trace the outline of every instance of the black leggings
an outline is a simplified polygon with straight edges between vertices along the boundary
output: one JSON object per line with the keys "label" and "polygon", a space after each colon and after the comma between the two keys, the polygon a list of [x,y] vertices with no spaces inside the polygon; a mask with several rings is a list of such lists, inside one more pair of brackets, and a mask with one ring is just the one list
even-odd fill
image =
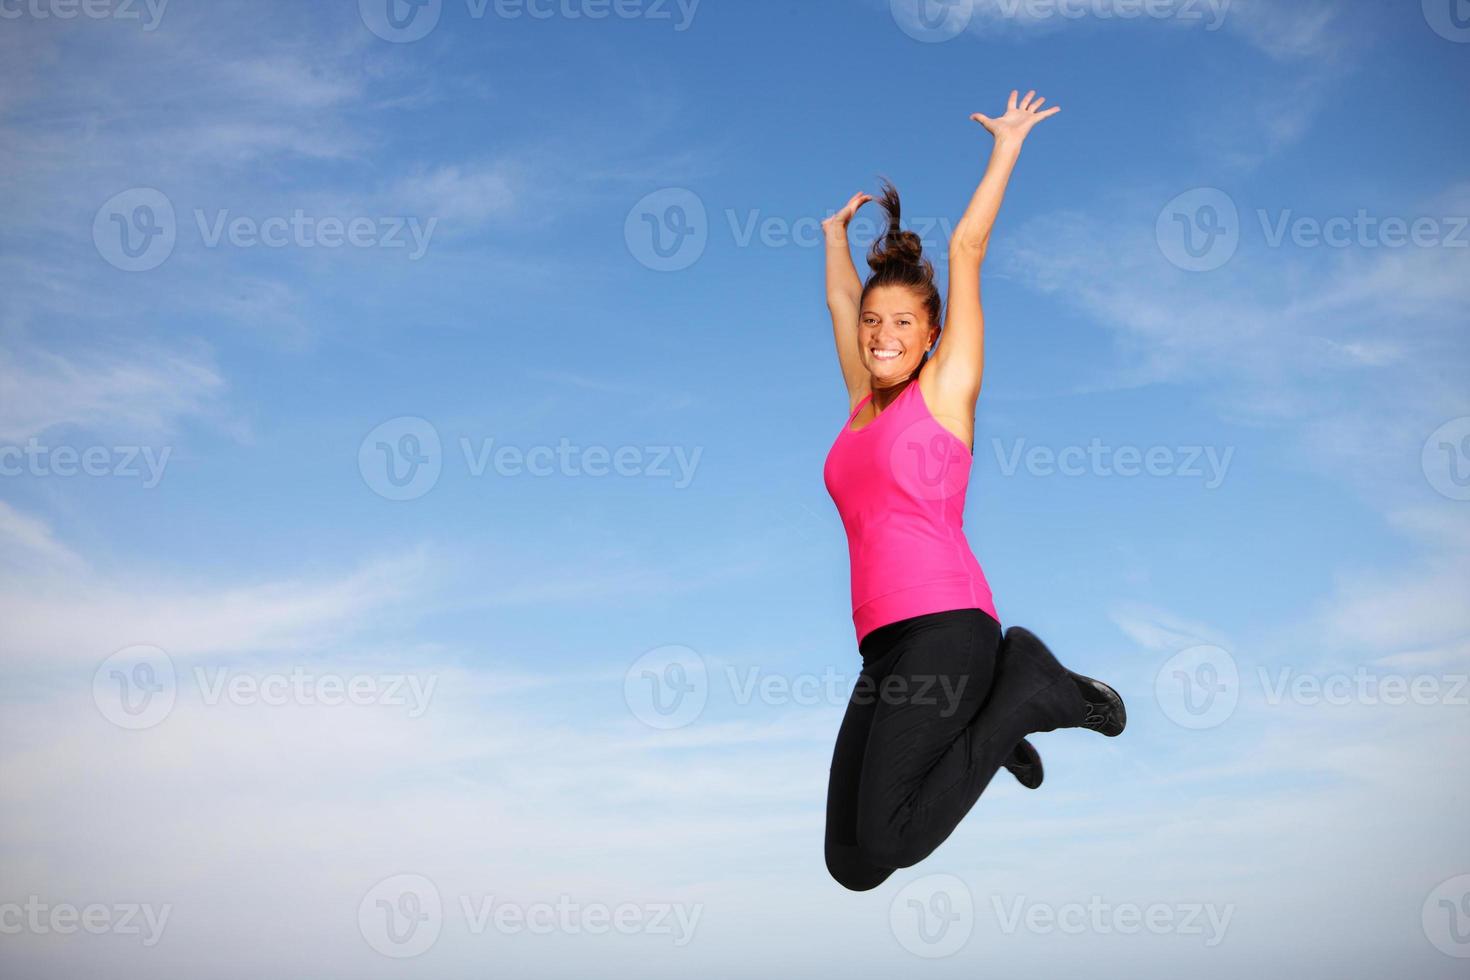
{"label": "black leggings", "polygon": [[1069,673],[1030,632],[1012,627],[1002,636],[1000,624],[985,611],[971,608],[921,615],[882,626],[867,634],[859,646],[863,664],[838,734],[830,768],[825,843],[826,866],[837,881],[853,891],[873,889],[895,871],[923,860],[948,838],[1022,738],[1034,733],[1081,725],[1088,705]]}

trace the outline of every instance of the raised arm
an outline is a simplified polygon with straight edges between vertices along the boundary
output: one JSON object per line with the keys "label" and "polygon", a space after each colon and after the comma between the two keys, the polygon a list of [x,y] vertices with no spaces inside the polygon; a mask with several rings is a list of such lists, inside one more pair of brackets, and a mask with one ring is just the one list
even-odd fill
{"label": "raised arm", "polygon": [[850,399],[855,400],[857,391],[865,382],[867,372],[860,359],[858,332],[859,310],[862,284],[852,260],[848,238],[848,225],[858,209],[873,198],[860,191],[838,212],[823,222],[826,258],[826,294],[840,366]]}
{"label": "raised arm", "polygon": [[1044,100],[1031,91],[1018,103],[1018,91],[1012,90],[1005,115],[995,120],[978,113],[971,116],[993,135],[994,143],[987,168],[955,230],[949,247],[950,281],[947,312],[940,340],[931,358],[935,384],[947,399],[959,404],[968,401],[971,415],[981,387],[984,358],[984,326],[980,295],[980,271],[1003,195],[1026,135],[1035,123],[1060,111],[1059,105],[1039,112]]}

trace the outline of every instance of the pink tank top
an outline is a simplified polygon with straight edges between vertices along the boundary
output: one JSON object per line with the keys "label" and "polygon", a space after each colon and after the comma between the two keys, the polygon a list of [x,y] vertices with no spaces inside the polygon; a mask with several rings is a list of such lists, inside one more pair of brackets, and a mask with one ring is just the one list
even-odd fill
{"label": "pink tank top", "polygon": [[852,432],[851,423],[871,395],[865,396],[854,409],[829,452],[824,465],[824,481],[845,526],[850,554],[852,615],[859,645],[874,628],[913,616],[961,608],[979,608],[998,620],[990,588],[963,532],[963,512],[973,457],[962,441],[933,418],[916,379],[910,382],[895,400],[864,427]]}

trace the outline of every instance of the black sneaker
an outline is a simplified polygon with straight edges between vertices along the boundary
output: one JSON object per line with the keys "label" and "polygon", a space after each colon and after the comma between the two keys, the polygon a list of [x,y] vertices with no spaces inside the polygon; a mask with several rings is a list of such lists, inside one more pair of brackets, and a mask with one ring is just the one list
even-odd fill
{"label": "black sneaker", "polygon": [[1113,737],[1121,733],[1126,725],[1126,710],[1123,700],[1113,688],[1101,681],[1068,670],[1088,705],[1088,714],[1081,727],[1088,728],[1106,736]]}
{"label": "black sneaker", "polygon": [[1021,739],[1003,765],[1023,787],[1034,789],[1040,786],[1044,776],[1041,758],[1035,747],[1027,739]]}

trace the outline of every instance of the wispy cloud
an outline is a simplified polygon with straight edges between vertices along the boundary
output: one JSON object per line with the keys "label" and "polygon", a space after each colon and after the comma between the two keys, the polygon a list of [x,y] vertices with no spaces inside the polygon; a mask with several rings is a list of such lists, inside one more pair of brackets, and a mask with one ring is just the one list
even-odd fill
{"label": "wispy cloud", "polygon": [[[1170,265],[1155,238],[1152,219],[1176,191],[1160,189],[1153,203],[1136,190],[1108,216],[1057,211],[1028,221],[1000,242],[997,260],[1003,272],[1079,310],[1115,341],[1120,358],[1100,372],[1095,387],[1120,389],[1159,383],[1189,386],[1226,420],[1253,425],[1291,426],[1304,457],[1329,466],[1377,462],[1393,447],[1418,447],[1436,426],[1467,408],[1454,359],[1465,355],[1459,328],[1470,309],[1470,250],[1450,247],[1339,250],[1298,248],[1289,239],[1273,248],[1268,229],[1281,215],[1258,215],[1247,200],[1239,200],[1240,246],[1228,264],[1207,273],[1185,272]],[[1412,214],[1464,214],[1464,188],[1456,185],[1412,208]],[[1387,472],[1382,465],[1363,465],[1352,474],[1355,480],[1378,480]]]}
{"label": "wispy cloud", "polygon": [[68,355],[30,349],[26,354],[0,346],[0,440],[20,442],[59,426],[73,426],[143,439],[173,433],[183,419],[215,412],[225,381],[207,358],[200,354],[160,349],[137,349],[119,353],[95,350]]}
{"label": "wispy cloud", "polygon": [[189,576],[170,576],[139,567],[115,570],[98,569],[60,541],[47,522],[7,506],[0,513],[0,540],[6,541],[11,559],[0,571],[0,615],[7,623],[4,655],[11,663],[43,667],[49,662],[100,661],[119,648],[135,644],[155,645],[180,658],[211,654],[303,649],[365,627],[369,621],[402,603],[427,584],[428,558],[423,549],[389,559],[370,560],[340,575],[306,578],[291,575],[205,584]]}

